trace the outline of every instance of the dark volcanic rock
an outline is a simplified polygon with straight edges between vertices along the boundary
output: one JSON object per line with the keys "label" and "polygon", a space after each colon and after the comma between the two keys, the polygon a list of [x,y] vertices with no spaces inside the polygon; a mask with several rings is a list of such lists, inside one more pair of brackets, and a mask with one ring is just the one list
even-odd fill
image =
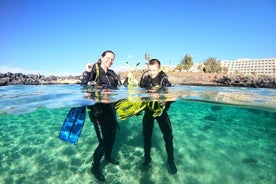
{"label": "dark volcanic rock", "polygon": [[276,88],[276,85],[275,78],[271,77],[267,77],[267,76],[255,78],[250,76],[234,76],[236,77],[223,76],[223,77],[218,79],[214,79],[213,82],[227,86],[247,87],[258,88]]}
{"label": "dark volcanic rock", "polygon": [[[74,76],[60,77],[52,75],[47,77],[46,77],[42,75],[29,74],[27,75],[20,73],[13,73],[7,72],[9,73],[0,73],[0,86],[11,85],[19,85],[17,84],[26,85],[41,85],[60,84],[66,84],[70,83],[75,84],[79,84],[80,82],[80,76]],[[69,80],[70,82],[67,81]]]}

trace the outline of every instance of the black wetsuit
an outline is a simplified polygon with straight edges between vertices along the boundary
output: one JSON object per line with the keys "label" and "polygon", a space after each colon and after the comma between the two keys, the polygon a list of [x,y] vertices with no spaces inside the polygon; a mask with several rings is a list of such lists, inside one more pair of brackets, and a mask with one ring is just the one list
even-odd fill
{"label": "black wetsuit", "polygon": [[[153,115],[153,110],[146,106],[145,111],[143,119],[143,131],[144,145],[144,149],[145,163],[149,163],[151,160],[150,152],[151,150],[151,145],[152,133],[155,119],[157,120],[159,127],[163,135],[163,136],[165,143],[165,149],[166,147],[168,161],[173,161],[174,159],[173,146],[173,140],[171,123],[168,115],[167,111],[169,108],[171,103],[167,102],[164,110],[162,114],[161,115],[154,118]],[[162,71],[158,74],[158,76],[153,79],[149,76],[142,76],[140,83],[140,87],[146,88],[150,88],[158,86],[161,87],[166,87],[171,86],[171,84],[168,79],[167,75]],[[149,102],[152,103],[159,103],[157,102]]]}
{"label": "black wetsuit", "polygon": [[[107,160],[111,158],[111,154],[115,139],[117,130],[118,123],[116,117],[116,112],[114,107],[114,103],[97,103],[91,106],[88,106],[90,120],[93,122],[97,137],[99,142],[98,146],[94,152],[93,157],[93,165],[98,168],[103,155],[104,155]],[[94,81],[97,85],[105,89],[116,89],[121,82],[117,74],[112,70],[108,69],[107,73],[101,68],[99,63],[96,63],[93,67],[90,75],[88,81]]]}
{"label": "black wetsuit", "polygon": [[85,71],[84,71],[81,78],[81,85],[86,86],[89,81],[90,75],[91,77],[91,72]]}

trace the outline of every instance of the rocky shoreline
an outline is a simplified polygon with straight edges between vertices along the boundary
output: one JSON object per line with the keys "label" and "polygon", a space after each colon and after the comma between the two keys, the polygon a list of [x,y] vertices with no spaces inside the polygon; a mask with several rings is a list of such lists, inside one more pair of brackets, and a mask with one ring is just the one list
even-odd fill
{"label": "rocky shoreline", "polygon": [[[251,76],[226,76],[221,74],[199,73],[170,72],[168,72],[169,79],[172,84],[182,85],[201,86],[221,86],[238,87],[261,88],[271,88],[276,89],[276,83],[275,78],[269,77],[258,77],[258,78]],[[0,86],[15,85],[46,85],[69,84],[80,84],[80,76],[47,76],[31,74],[26,75],[21,73],[12,73],[8,72],[6,73],[0,73]],[[138,72],[133,76],[138,79],[141,74],[142,73]],[[126,77],[126,73],[121,73],[120,76],[122,80]]]}
{"label": "rocky shoreline", "polygon": [[260,88],[272,88],[276,89],[276,85],[275,78],[269,77],[262,77],[256,78],[249,76],[238,76],[234,77],[224,76],[223,77],[218,79],[214,79],[213,82],[220,84],[224,86],[230,86],[241,87]]}
{"label": "rocky shoreline", "polygon": [[0,86],[13,85],[47,85],[66,84],[80,84],[80,76],[65,76],[67,77],[59,76],[53,76],[55,75],[47,76],[47,77],[42,75],[28,74],[27,75],[20,73],[13,73],[7,72],[9,73],[0,73]]}

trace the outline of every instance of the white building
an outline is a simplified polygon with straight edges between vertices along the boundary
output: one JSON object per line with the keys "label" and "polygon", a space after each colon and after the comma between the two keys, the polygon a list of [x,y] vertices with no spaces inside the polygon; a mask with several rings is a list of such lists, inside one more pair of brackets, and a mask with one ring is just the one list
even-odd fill
{"label": "white building", "polygon": [[231,61],[226,60],[221,62],[221,66],[223,67],[227,67],[228,69],[228,74],[233,74],[238,73],[246,75],[250,75],[255,74],[259,76],[263,75],[267,76],[276,77],[276,58],[255,59],[251,59],[248,58],[244,59],[239,59]]}

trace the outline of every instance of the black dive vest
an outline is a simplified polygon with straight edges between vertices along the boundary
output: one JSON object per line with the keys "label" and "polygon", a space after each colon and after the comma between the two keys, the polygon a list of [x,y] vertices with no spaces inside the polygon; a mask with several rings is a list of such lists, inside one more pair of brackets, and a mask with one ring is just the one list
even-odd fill
{"label": "black dive vest", "polygon": [[171,84],[168,79],[168,76],[162,71],[154,78],[152,78],[148,75],[144,77],[142,76],[140,83],[140,87],[146,88],[157,87],[157,86],[162,87],[167,87],[171,86]]}
{"label": "black dive vest", "polygon": [[119,76],[112,70],[108,69],[106,73],[101,67],[99,63],[95,63],[97,64],[94,64],[89,81],[95,81],[97,85],[101,86],[105,88],[111,88],[109,89],[117,88],[121,83]]}

